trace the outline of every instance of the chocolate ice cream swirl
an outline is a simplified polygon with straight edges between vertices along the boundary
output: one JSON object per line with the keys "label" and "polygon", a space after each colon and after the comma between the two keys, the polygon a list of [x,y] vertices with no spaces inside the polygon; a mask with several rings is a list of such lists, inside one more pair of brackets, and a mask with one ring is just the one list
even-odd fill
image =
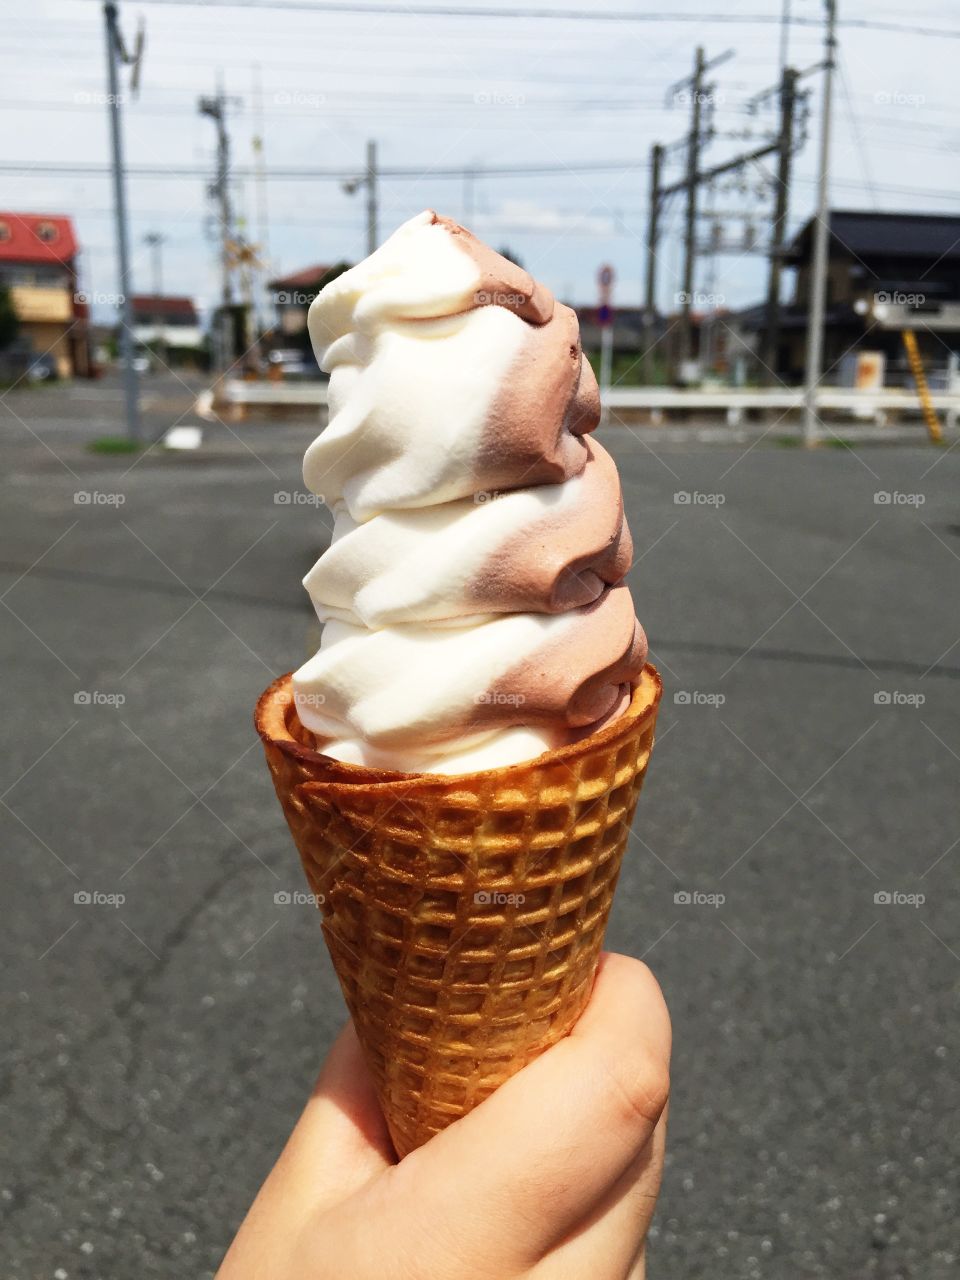
{"label": "chocolate ice cream swirl", "polygon": [[487,248],[461,227],[428,211],[404,225],[375,253],[326,287],[309,310],[310,335],[321,367],[330,373],[328,426],[306,452],[303,478],[335,512],[334,540],[304,581],[324,628],[319,652],[293,676],[297,708],[303,724],[325,739],[324,751],[338,759],[398,770],[457,773],[515,763],[581,737],[624,709],[648,648],[623,579],[633,556],[616,469],[605,449],[587,437],[600,418],[597,382],[581,351],[576,316],[519,267]]}

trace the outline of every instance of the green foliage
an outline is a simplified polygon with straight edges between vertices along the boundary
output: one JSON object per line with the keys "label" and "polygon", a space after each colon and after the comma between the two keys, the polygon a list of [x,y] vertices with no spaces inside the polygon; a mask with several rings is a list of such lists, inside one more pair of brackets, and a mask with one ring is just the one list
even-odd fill
{"label": "green foliage", "polygon": [[140,444],[125,437],[102,437],[91,441],[87,447],[93,453],[110,455],[119,454],[128,454],[138,452],[144,447]]}

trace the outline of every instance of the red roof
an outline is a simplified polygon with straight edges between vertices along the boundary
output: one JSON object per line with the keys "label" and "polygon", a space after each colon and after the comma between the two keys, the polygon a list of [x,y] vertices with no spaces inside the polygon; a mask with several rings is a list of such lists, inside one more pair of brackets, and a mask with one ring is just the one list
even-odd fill
{"label": "red roof", "polygon": [[315,285],[332,270],[332,265],[316,265],[291,274],[273,279],[269,283],[269,287],[273,289],[296,289],[300,287],[307,287]]}
{"label": "red roof", "polygon": [[160,317],[179,317],[197,323],[197,315],[193,301],[190,297],[165,295],[131,295],[131,302],[135,319],[152,319]]}
{"label": "red roof", "polygon": [[71,219],[65,215],[21,213],[0,211],[0,261],[70,264],[79,251]]}

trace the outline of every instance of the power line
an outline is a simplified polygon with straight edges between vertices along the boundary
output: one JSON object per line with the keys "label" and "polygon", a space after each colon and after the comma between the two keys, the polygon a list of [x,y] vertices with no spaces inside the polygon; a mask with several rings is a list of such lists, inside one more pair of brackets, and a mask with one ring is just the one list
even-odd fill
{"label": "power line", "polygon": [[[715,23],[746,25],[781,25],[782,19],[779,14],[731,14],[727,12],[690,13],[664,12],[647,13],[631,11],[592,9],[541,9],[531,8],[493,9],[470,6],[443,6],[403,5],[402,10],[391,4],[358,4],[345,0],[144,0],[148,5],[277,10],[292,10],[302,12],[372,15],[500,19],[546,20],[633,23]],[[918,27],[913,24],[862,18],[846,18],[836,22],[839,27],[904,33],[942,38],[960,39],[960,29]],[[791,16],[791,26],[820,28],[819,18]]]}
{"label": "power line", "polygon": [[[483,166],[482,177],[490,177],[595,172],[624,172],[641,167],[638,161],[591,161],[566,164],[526,164]],[[0,162],[0,172],[28,174],[36,173],[83,177],[98,177],[110,175],[110,167],[94,162],[60,162],[41,164],[26,162]],[[272,168],[265,173],[270,180],[317,180],[348,181],[356,177],[355,169]],[[461,178],[471,170],[469,166],[434,168],[428,164],[421,166],[395,167],[387,166],[379,169],[379,176],[393,178]],[[158,179],[182,177],[208,178],[207,172],[200,166],[185,166],[133,165],[125,170],[132,177]],[[231,169],[232,178],[250,178],[256,176],[255,170],[247,166],[238,166]]]}

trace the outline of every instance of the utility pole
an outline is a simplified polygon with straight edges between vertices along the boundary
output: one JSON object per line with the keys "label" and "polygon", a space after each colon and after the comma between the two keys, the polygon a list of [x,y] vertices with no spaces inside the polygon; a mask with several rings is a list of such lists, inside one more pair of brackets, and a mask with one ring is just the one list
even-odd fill
{"label": "utility pole", "polygon": [[779,63],[781,75],[787,67],[789,52],[789,39],[791,16],[791,7],[790,0],[782,0],[782,6],[780,30]]}
{"label": "utility pole", "polygon": [[256,206],[256,232],[258,257],[257,284],[254,304],[256,337],[258,341],[265,327],[265,292],[266,280],[270,272],[269,223],[267,184],[265,166],[265,131],[261,69],[257,63],[254,68],[253,96],[255,115],[255,133],[252,140],[252,147],[254,158]]}
{"label": "utility pole", "polygon": [[695,274],[697,199],[697,183],[701,142],[701,120],[704,85],[705,58],[703,47],[697,46],[694,71],[691,81],[691,123],[688,137],[686,161],[686,206],[684,236],[684,257],[679,344],[679,364],[690,359],[692,348],[692,298]]}
{"label": "utility pole", "polygon": [[152,272],[152,290],[155,297],[161,297],[163,292],[162,261],[162,247],[166,239],[165,235],[159,232],[149,232],[144,237],[144,242],[151,248]]}
{"label": "utility pole", "polygon": [[121,114],[121,96],[117,63],[119,58],[129,62],[118,28],[116,3],[108,0],[104,7],[108,84],[108,106],[112,151],[112,168],[120,301],[120,324],[119,345],[121,357],[127,430],[128,438],[136,444],[141,436],[138,375],[134,365],[135,344],[133,332],[132,285],[129,250]]}
{"label": "utility pole", "polygon": [[764,339],[761,357],[765,381],[769,385],[775,382],[779,343],[781,278],[788,211],[793,149],[794,113],[797,91],[798,72],[785,66],[781,76],[780,97],[780,125],[778,139],[778,163],[774,209],[772,221]]}
{"label": "utility pole", "polygon": [[379,238],[378,233],[377,146],[375,141],[371,140],[367,142],[365,180],[367,192],[367,251],[368,255],[373,253],[377,247]]}
{"label": "utility pole", "polygon": [[200,97],[198,107],[201,115],[207,116],[214,121],[217,133],[217,151],[216,176],[209,189],[211,196],[217,201],[220,244],[221,276],[221,310],[215,336],[216,363],[221,371],[230,363],[232,354],[229,336],[231,331],[230,309],[233,305],[232,250],[231,246],[233,217],[231,207],[229,183],[229,137],[226,126],[227,99],[219,86],[216,97]]}
{"label": "utility pole", "polygon": [[833,79],[836,57],[836,0],[825,0],[826,16],[825,47],[817,205],[813,229],[813,257],[809,297],[804,404],[804,443],[809,447],[817,441],[818,421],[816,409],[816,394],[821,375],[823,355],[824,319],[827,288],[829,222],[829,175]]}
{"label": "utility pole", "polygon": [[651,150],[650,171],[650,192],[647,235],[645,317],[645,347],[643,361],[644,377],[647,385],[652,385],[654,364],[653,353],[655,342],[656,316],[656,266],[659,241],[660,197],[661,174],[663,165],[664,147],[656,143]]}

